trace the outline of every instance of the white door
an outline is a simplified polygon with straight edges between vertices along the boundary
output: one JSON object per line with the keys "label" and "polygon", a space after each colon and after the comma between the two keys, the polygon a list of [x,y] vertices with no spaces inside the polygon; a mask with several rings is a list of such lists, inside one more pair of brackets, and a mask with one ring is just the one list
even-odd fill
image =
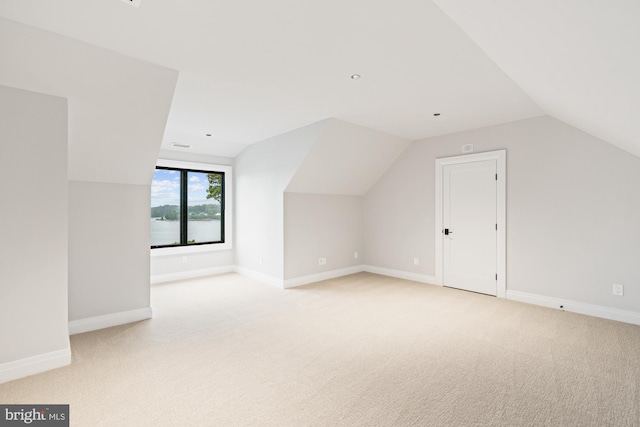
{"label": "white door", "polygon": [[443,204],[442,232],[443,264],[443,285],[470,291],[497,296],[497,223],[497,160],[486,160],[466,163],[447,165],[443,166]]}

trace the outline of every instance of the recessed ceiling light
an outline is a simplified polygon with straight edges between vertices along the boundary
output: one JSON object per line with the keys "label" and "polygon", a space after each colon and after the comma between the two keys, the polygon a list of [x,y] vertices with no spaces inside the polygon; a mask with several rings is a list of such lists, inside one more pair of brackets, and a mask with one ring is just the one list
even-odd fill
{"label": "recessed ceiling light", "polygon": [[120,0],[123,2],[131,5],[138,8],[140,6],[141,0]]}
{"label": "recessed ceiling light", "polygon": [[190,149],[191,147],[191,145],[186,144],[182,144],[174,142],[172,142],[171,145],[173,147],[179,148]]}
{"label": "recessed ceiling light", "polygon": [[361,75],[357,74],[354,74],[349,77],[353,80],[356,80],[361,78]]}

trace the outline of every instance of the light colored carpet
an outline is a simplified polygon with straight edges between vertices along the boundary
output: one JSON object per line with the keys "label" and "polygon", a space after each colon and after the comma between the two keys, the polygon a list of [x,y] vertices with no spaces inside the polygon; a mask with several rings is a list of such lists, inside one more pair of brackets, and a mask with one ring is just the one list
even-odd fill
{"label": "light colored carpet", "polygon": [[561,426],[640,426],[640,327],[428,285],[363,273],[285,291],[233,274],[153,286],[152,291],[153,320],[72,336],[72,366],[0,385],[0,403],[70,403],[72,426]]}

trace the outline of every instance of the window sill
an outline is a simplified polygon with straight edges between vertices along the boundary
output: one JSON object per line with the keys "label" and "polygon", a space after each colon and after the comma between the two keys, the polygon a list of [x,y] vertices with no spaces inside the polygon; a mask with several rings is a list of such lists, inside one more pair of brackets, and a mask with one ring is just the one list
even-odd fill
{"label": "window sill", "polygon": [[232,249],[231,243],[221,243],[217,244],[175,247],[165,248],[160,248],[150,249],[151,255],[152,258],[157,257],[172,256],[189,254],[200,253],[215,252]]}

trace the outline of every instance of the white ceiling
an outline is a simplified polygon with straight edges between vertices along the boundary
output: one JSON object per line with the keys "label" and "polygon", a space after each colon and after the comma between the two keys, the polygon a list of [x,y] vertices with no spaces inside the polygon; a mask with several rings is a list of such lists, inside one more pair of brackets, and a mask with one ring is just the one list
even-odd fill
{"label": "white ceiling", "polygon": [[[297,0],[243,1],[199,0],[143,0],[139,9],[118,0],[0,0],[0,16],[58,33],[150,62],[179,70],[180,74],[163,142],[164,150],[173,141],[193,145],[193,152],[234,157],[247,145],[329,117],[333,117],[410,140],[501,123],[544,114],[542,110],[455,24],[432,1],[420,0],[387,1],[381,0],[329,0],[306,2]],[[519,25],[512,25],[503,37],[511,41],[523,32]],[[460,2],[439,1],[455,17]],[[494,15],[476,14],[492,25],[501,22]],[[535,99],[551,111],[553,106],[533,90]],[[522,82],[521,74],[511,72],[513,67],[504,66],[516,82]],[[525,90],[535,89],[536,85],[520,83]],[[348,78],[355,73],[363,75],[358,81]],[[546,27],[538,21],[538,34]],[[432,116],[435,112],[443,114],[438,120]]]}
{"label": "white ceiling", "polygon": [[334,119],[322,120],[321,132],[318,132],[308,154],[307,154],[286,188],[286,192],[344,195],[364,195],[380,178],[388,168],[408,146],[410,142],[373,130]]}
{"label": "white ceiling", "polygon": [[[195,0],[143,0],[139,9],[118,0],[0,0],[0,16],[61,34],[181,71],[162,145],[166,150],[173,141],[193,145],[193,152],[234,157],[247,145],[332,116],[336,118],[410,140],[548,114],[640,156],[640,0],[547,0],[525,1],[499,0],[406,0],[393,2],[381,0],[328,0],[309,2],[293,0],[245,1]],[[363,78],[353,81],[348,76],[358,72]],[[433,112],[443,113],[440,119],[434,119]]]}
{"label": "white ceiling", "polygon": [[[149,185],[158,156],[159,142],[163,134],[178,76],[177,71],[155,65],[49,32],[0,18],[0,85],[4,85],[66,98],[68,107],[68,176],[70,180]],[[38,145],[33,145],[32,150],[38,150]]]}
{"label": "white ceiling", "polygon": [[532,1],[494,0],[434,0],[489,56],[515,82],[549,115],[640,156],[640,0],[538,0]]}

